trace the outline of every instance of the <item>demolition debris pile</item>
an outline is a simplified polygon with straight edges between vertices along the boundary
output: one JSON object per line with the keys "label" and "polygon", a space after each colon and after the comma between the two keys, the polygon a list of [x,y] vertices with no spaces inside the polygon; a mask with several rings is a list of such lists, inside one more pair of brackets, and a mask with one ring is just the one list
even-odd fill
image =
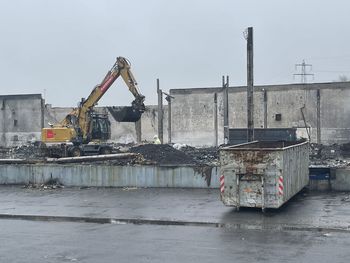
{"label": "demolition debris pile", "polygon": [[218,166],[219,162],[218,147],[198,148],[193,147],[186,145],[184,146],[179,148],[179,150],[185,153],[196,161],[197,163],[206,164],[213,166]]}
{"label": "demolition debris pile", "polygon": [[151,144],[142,145],[130,148],[130,152],[134,153],[138,153],[142,155],[144,159],[157,164],[166,165],[177,164],[175,165],[182,164],[197,164],[196,160],[182,151],[178,150],[171,146],[166,144],[161,145]]}
{"label": "demolition debris pile", "polygon": [[16,159],[35,160],[43,160],[45,157],[42,150],[41,149],[37,144],[28,143],[23,145],[10,148],[1,147],[0,150],[0,159]]}
{"label": "demolition debris pile", "polygon": [[64,188],[64,185],[60,183],[57,179],[51,179],[46,182],[47,183],[41,184],[30,183],[23,186],[23,188],[32,189],[47,190],[51,190],[60,189]]}
{"label": "demolition debris pile", "polygon": [[[115,144],[113,147],[113,153],[135,153],[127,157],[104,160],[96,160],[90,159],[87,161],[80,161],[82,163],[104,164],[121,166],[128,165],[175,165],[208,166],[212,167],[219,166],[218,147],[197,148],[181,144],[168,145],[170,144],[141,144],[137,145],[129,144]],[[310,144],[310,165],[314,166],[331,167],[346,167],[350,166],[350,143],[341,145],[337,144],[326,146],[327,145]],[[20,159],[26,162],[48,162],[49,160],[45,155],[39,145],[29,143],[25,145],[8,148],[0,147],[0,159]],[[79,163],[79,160],[74,162]]]}
{"label": "demolition debris pile", "polygon": [[203,165],[214,166],[218,164],[218,148],[214,147],[206,148],[197,148],[185,145],[177,146],[179,145],[169,145],[165,144],[161,145],[149,144],[144,144],[146,145],[141,145],[130,148],[130,152],[137,153],[141,154],[145,160],[149,160],[157,164],[166,165],[178,165],[182,164],[193,165]]}
{"label": "demolition debris pile", "polygon": [[338,168],[350,166],[350,143],[340,145],[338,144],[329,145],[329,146],[317,144],[311,144],[310,151],[310,165],[314,166],[318,166],[333,167]]}
{"label": "demolition debris pile", "polygon": [[[125,144],[123,145],[119,144],[113,146],[113,153],[135,153],[136,155],[125,158],[120,158],[104,160],[93,160],[89,159],[89,163],[101,164],[118,165],[173,165],[214,166],[218,165],[218,148],[213,147],[209,148],[197,148],[186,145],[174,145],[162,144],[158,145],[154,144],[145,144],[137,145]],[[44,153],[38,145],[31,144],[10,148],[0,148],[0,159],[22,159],[28,161],[32,161],[45,162],[50,160],[46,158]],[[87,161],[81,161],[81,163],[85,163]],[[52,163],[52,157],[50,161]]]}

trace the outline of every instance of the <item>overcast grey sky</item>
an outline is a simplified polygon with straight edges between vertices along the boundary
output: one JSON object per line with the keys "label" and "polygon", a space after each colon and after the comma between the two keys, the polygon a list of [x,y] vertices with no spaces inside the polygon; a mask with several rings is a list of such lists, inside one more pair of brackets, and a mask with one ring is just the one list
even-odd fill
{"label": "overcast grey sky", "polygon": [[[295,71],[294,64],[299,63],[304,59],[313,66],[314,82],[325,82],[337,80],[341,74],[350,76],[350,36],[349,32],[350,18],[350,2],[346,0],[210,0],[130,0],[126,1],[110,0],[0,0],[0,65],[1,79],[0,94],[46,93],[46,102],[56,106],[75,106],[81,97],[87,97],[94,86],[99,83],[118,56],[124,56],[132,62],[132,70],[146,99],[147,104],[156,104],[156,78],[160,78],[161,86],[165,91],[174,88],[219,86],[221,82],[221,75],[230,75],[230,85],[246,85],[246,43],[242,32],[249,26],[254,26],[255,84],[276,84],[298,82],[292,78]],[[101,101],[99,105],[127,105],[133,100],[122,80],[118,79]]]}

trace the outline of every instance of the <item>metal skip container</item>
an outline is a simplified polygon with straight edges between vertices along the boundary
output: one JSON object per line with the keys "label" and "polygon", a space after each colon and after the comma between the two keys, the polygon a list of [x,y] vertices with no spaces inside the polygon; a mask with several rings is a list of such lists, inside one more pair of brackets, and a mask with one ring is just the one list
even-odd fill
{"label": "metal skip container", "polygon": [[281,206],[308,184],[309,180],[309,174],[308,170],[309,162],[309,146],[308,142],[294,142],[276,141],[272,142],[262,141],[257,141],[233,146],[224,147],[220,151],[220,166],[221,164],[220,185],[221,199],[225,205],[236,207],[237,210],[241,207],[255,207],[264,209],[267,208],[278,208]]}

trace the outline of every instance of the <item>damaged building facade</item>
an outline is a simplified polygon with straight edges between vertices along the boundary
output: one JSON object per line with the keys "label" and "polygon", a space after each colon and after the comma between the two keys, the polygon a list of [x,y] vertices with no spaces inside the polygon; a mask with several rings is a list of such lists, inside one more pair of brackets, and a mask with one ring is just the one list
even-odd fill
{"label": "damaged building facade", "polygon": [[[296,128],[298,137],[308,138],[308,131],[312,142],[325,144],[346,143],[350,141],[350,106],[349,102],[350,94],[350,82],[335,82],[331,83],[299,84],[254,86],[254,128]],[[224,140],[223,105],[223,88],[178,89],[171,90],[171,95],[175,97],[172,103],[172,137],[174,142],[179,142],[197,146],[204,145],[215,145],[215,122],[217,117],[218,144],[222,144]],[[230,87],[228,96],[229,128],[247,128],[247,94],[246,87]],[[217,95],[217,104],[213,101]]]}
{"label": "damaged building facade", "polygon": [[[307,138],[309,133],[312,142],[318,142],[323,144],[344,143],[349,142],[350,134],[350,122],[349,117],[350,107],[348,102],[350,95],[350,82],[335,82],[329,83],[279,85],[254,86],[254,128],[296,128],[299,137]],[[194,146],[211,146],[224,143],[224,131],[223,118],[224,112],[222,87],[210,88],[173,89],[169,92],[173,96],[171,110],[171,132],[172,142],[187,144]],[[0,144],[7,147],[14,146],[40,139],[41,127],[48,127],[48,123],[56,123],[62,120],[72,109],[67,107],[53,107],[49,104],[45,104],[40,94],[30,94],[28,95],[6,95],[0,96],[0,105],[1,109],[0,120],[1,125],[0,136]],[[229,128],[247,128],[247,98],[246,87],[230,87],[228,96]],[[110,116],[112,134],[110,139],[114,142],[125,143],[135,142],[137,137],[134,123],[118,123]],[[142,115],[141,122],[142,140],[152,141],[153,135],[158,133],[158,115],[157,106],[147,106],[146,112]],[[164,142],[167,142],[168,134],[168,109],[165,104],[163,111],[163,132]],[[100,106],[97,111],[108,112],[106,108]],[[216,96],[217,102],[213,101]]]}

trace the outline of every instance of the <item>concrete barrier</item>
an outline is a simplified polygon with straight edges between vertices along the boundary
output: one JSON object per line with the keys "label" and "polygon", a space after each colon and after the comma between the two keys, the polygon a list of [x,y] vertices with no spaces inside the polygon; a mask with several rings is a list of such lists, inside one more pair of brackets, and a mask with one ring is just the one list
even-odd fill
{"label": "concrete barrier", "polygon": [[309,177],[310,177],[309,189],[315,191],[350,191],[350,168],[339,168],[319,167],[316,168],[314,167],[309,169],[310,173]]}
{"label": "concrete barrier", "polygon": [[[169,187],[192,188],[219,188],[220,167],[171,166],[155,166],[151,165],[129,166],[94,165],[84,164],[30,164],[16,163],[14,164],[0,164],[0,185],[13,184],[18,184],[22,185],[31,183],[36,184],[42,184],[47,182],[51,179],[57,180],[65,186],[80,187]],[[315,177],[310,172],[310,178],[309,189],[315,191],[326,191],[330,190],[339,191],[350,191],[350,168],[330,169],[329,176]]]}
{"label": "concrete barrier", "polygon": [[350,168],[337,168],[335,172],[335,177],[332,181],[331,179],[331,189],[337,191],[350,191]]}
{"label": "concrete barrier", "polygon": [[102,187],[160,187],[203,188],[218,188],[219,184],[218,173],[218,168],[205,167],[177,166],[116,166],[106,165],[48,164],[4,164],[0,166],[0,184],[42,184],[52,179],[57,180],[65,186]]}

